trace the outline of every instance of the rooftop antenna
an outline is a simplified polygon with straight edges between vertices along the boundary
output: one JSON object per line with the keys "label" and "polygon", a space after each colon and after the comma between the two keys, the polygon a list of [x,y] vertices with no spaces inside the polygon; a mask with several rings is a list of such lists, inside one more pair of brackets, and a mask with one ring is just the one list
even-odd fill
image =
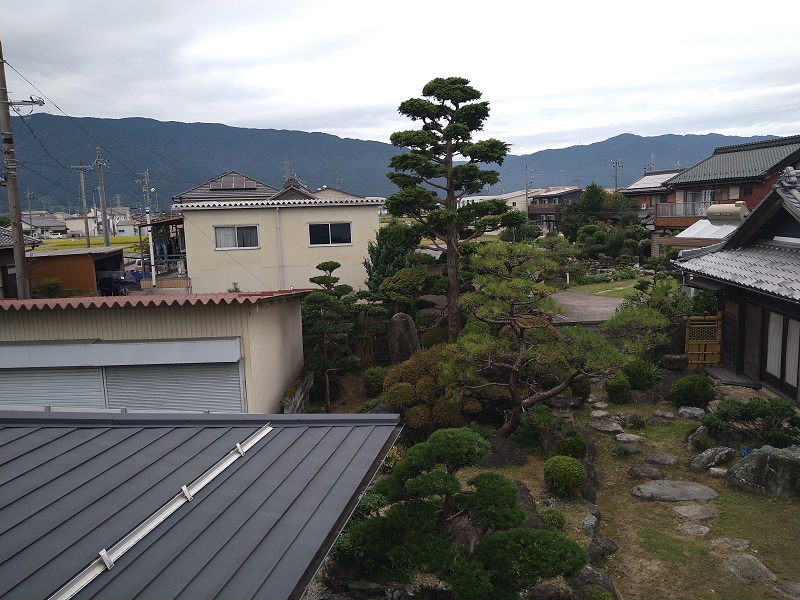
{"label": "rooftop antenna", "polygon": [[337,190],[341,189],[341,178],[337,178],[336,183],[336,188]]}
{"label": "rooftop antenna", "polygon": [[655,160],[655,156],[652,152],[650,161],[647,167],[647,172],[654,172],[656,169]]}

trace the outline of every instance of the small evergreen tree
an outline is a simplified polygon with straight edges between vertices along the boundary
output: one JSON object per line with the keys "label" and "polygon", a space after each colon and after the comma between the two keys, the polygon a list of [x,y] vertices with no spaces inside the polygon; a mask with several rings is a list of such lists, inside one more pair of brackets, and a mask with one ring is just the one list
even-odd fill
{"label": "small evergreen tree", "polygon": [[411,259],[416,247],[420,242],[422,236],[412,227],[396,219],[392,219],[389,223],[378,230],[375,241],[368,241],[368,256],[363,263],[367,273],[366,284],[371,293],[377,292],[381,283],[402,269],[413,267],[415,262]]}

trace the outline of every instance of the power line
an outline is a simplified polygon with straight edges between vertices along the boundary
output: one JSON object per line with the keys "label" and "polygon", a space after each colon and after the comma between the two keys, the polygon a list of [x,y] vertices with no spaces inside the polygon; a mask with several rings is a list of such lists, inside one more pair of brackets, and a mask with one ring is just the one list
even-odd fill
{"label": "power line", "polygon": [[32,136],[39,144],[46,153],[57,163],[59,167],[67,169],[69,168],[68,166],[63,164],[58,158],[51,153],[41,140],[36,134],[31,127],[24,116],[15,108],[15,111],[22,121],[26,126],[30,132]]}
{"label": "power line", "polygon": [[[75,193],[74,191],[67,188],[62,184],[57,182],[42,174],[36,171],[28,166],[30,164],[34,164],[36,163],[17,162],[17,165],[26,169],[32,173],[54,185],[70,193]],[[38,165],[41,166],[45,166],[52,167],[52,165]]]}

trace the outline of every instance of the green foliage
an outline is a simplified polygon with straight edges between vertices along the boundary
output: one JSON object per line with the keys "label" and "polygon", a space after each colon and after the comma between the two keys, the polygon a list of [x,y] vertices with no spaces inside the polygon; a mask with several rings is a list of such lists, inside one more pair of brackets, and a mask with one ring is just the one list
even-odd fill
{"label": "green foliage", "polygon": [[420,343],[423,348],[431,348],[439,344],[443,344],[447,343],[448,337],[448,331],[446,327],[442,326],[438,326],[425,331],[420,337]]}
{"label": "green foliage", "polygon": [[384,380],[388,371],[387,367],[374,366],[366,369],[362,375],[362,379],[365,391],[370,397],[376,397],[383,393],[384,389]]}
{"label": "green foliage", "polygon": [[241,289],[238,283],[239,282],[233,282],[231,287],[226,290],[229,293],[236,293],[241,292]]}
{"label": "green foliage", "polygon": [[519,443],[528,448],[534,448],[538,446],[544,433],[550,429],[558,425],[562,420],[554,416],[551,410],[546,405],[538,404],[523,413],[520,419],[520,424],[513,434],[514,440]]}
{"label": "green foliage", "polygon": [[642,416],[633,414],[627,421],[625,425],[629,428],[637,430],[641,430],[647,428],[647,422]]}
{"label": "green foliage", "polygon": [[653,389],[657,386],[663,375],[663,373],[659,366],[639,358],[635,358],[623,367],[623,371],[629,382],[631,389],[638,390],[648,390]]}
{"label": "green foliage", "polygon": [[423,309],[431,307],[432,303],[421,298],[426,295],[435,295],[443,293],[446,288],[446,281],[443,277],[429,274],[425,268],[417,267],[403,268],[384,278],[378,288],[378,296],[394,304],[396,310],[415,316]]}
{"label": "green foliage", "polygon": [[367,247],[368,256],[363,263],[367,273],[366,285],[371,292],[377,292],[382,282],[404,268],[410,268],[415,266],[412,256],[421,239],[419,232],[414,228],[396,219],[392,219],[389,223],[377,230],[375,242],[369,241]]}
{"label": "green foliage", "polygon": [[385,397],[382,395],[378,397],[365,403],[359,408],[358,413],[368,413],[378,405],[385,402]]}
{"label": "green foliage", "polygon": [[588,224],[583,226],[578,230],[576,241],[581,248],[583,253],[590,258],[596,258],[607,249],[608,235],[608,228],[598,224]]}
{"label": "green foliage", "polygon": [[571,497],[584,484],[588,476],[586,470],[579,460],[575,458],[567,456],[556,455],[547,459],[544,464],[544,476],[547,487],[554,493],[563,497]]}
{"label": "green foliage", "polygon": [[570,395],[581,398],[585,400],[589,398],[592,391],[592,387],[590,379],[584,379],[574,383],[570,387]]}
{"label": "green foliage", "polygon": [[547,526],[550,531],[563,531],[566,526],[566,517],[563,512],[553,507],[542,507],[537,509],[537,513],[539,517]]}
{"label": "green foliage", "polygon": [[55,298],[62,297],[64,293],[62,282],[58,279],[44,279],[39,284],[36,290],[34,290],[33,296],[36,298]]}
{"label": "green foliage", "polygon": [[527,222],[506,228],[498,234],[499,239],[505,242],[515,242],[532,241],[538,239],[542,234],[542,230],[534,223]]}
{"label": "green foliage", "polygon": [[627,445],[621,444],[616,444],[612,450],[612,453],[616,456],[620,458],[628,458],[637,454],[634,449]]}
{"label": "green foliage", "polygon": [[568,435],[560,439],[557,443],[555,449],[557,455],[561,455],[568,456],[579,459],[586,458],[588,454],[588,445],[585,439],[574,431],[572,435]]}
{"label": "green foliage", "polygon": [[600,588],[595,587],[591,587],[583,590],[583,595],[586,600],[614,600],[612,594],[607,591]]}
{"label": "green foliage", "polygon": [[601,325],[604,331],[619,344],[621,351],[631,356],[644,357],[650,356],[657,348],[669,345],[669,338],[662,332],[670,323],[668,318],[656,308],[643,302],[628,302],[624,300],[613,316]]}
{"label": "green foliage", "polygon": [[736,427],[737,431],[744,434],[752,441],[782,448],[800,443],[800,416],[792,403],[782,398],[765,399],[760,397],[754,397],[746,401],[726,399],[719,403],[714,412],[703,415],[701,422],[710,428],[722,431],[729,431]]}
{"label": "green foliage", "polygon": [[605,388],[610,402],[617,405],[630,403],[632,401],[631,386],[624,372],[619,371],[605,381]]}
{"label": "green foliage", "polygon": [[579,229],[585,225],[598,223],[604,216],[603,211],[606,194],[605,190],[599,185],[593,182],[584,191],[579,198],[568,203],[562,208],[562,220],[559,228],[570,241],[576,241]]}
{"label": "green foliage", "polygon": [[708,403],[713,399],[715,394],[713,384],[706,375],[699,373],[695,373],[681,378],[675,381],[670,388],[670,400],[677,406],[687,406],[703,408],[705,409]]}
{"label": "green foliage", "polygon": [[714,447],[718,445],[716,441],[709,436],[705,435],[699,435],[692,438],[693,442],[694,449],[701,452]]}
{"label": "green foliage", "polygon": [[715,293],[709,290],[696,290],[691,300],[691,314],[696,315],[716,315],[718,311],[719,302]]}

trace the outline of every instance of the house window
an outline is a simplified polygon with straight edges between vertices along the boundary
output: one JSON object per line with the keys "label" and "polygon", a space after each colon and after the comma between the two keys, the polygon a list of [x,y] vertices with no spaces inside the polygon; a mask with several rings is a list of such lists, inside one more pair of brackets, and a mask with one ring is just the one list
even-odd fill
{"label": "house window", "polygon": [[754,192],[753,187],[754,186],[742,186],[742,196],[745,197],[752,197]]}
{"label": "house window", "polygon": [[730,187],[723,187],[715,190],[713,195],[713,199],[718,202],[721,201],[725,201],[730,200]]}
{"label": "house window", "polygon": [[214,227],[215,241],[215,245],[216,249],[248,248],[255,248],[259,247],[258,230],[257,226],[234,226]]}
{"label": "house window", "polygon": [[351,231],[351,223],[314,223],[309,225],[309,235],[310,245],[314,246],[319,245],[329,245],[352,244]]}

